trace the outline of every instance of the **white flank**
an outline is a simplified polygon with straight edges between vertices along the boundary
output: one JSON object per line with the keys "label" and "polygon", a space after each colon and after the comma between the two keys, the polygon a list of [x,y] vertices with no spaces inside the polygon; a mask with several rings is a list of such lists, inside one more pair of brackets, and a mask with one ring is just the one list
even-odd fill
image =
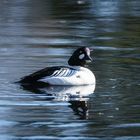
{"label": "white flank", "polygon": [[[56,76],[53,74],[52,76],[44,77],[45,78],[38,80],[40,81],[48,83],[52,85],[87,85],[96,84],[96,82],[94,74],[88,69],[83,67],[79,67],[76,66],[72,68],[75,68],[75,70],[71,70],[70,68],[68,72],[68,69],[64,69],[66,70],[63,69],[59,71],[56,71],[60,74],[57,75],[55,71]],[[68,75],[69,72],[70,71],[71,71],[71,74]]]}

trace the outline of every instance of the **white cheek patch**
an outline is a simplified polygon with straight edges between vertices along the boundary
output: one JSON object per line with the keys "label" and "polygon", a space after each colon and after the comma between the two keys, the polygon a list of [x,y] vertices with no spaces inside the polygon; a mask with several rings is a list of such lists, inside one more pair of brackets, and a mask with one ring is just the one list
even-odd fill
{"label": "white cheek patch", "polygon": [[85,54],[81,54],[80,56],[79,54],[79,59],[83,59],[85,56]]}

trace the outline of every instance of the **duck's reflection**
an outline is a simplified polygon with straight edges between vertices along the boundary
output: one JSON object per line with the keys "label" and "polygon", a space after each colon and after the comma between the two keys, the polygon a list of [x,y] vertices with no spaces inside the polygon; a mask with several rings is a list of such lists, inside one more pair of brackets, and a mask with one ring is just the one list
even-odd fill
{"label": "duck's reflection", "polygon": [[70,103],[69,107],[73,110],[76,115],[80,116],[81,119],[85,119],[88,118],[88,108],[87,103],[91,94],[93,94],[93,93],[95,89],[95,85],[79,86],[51,86],[40,88],[27,85],[25,86],[26,85],[22,86],[24,90],[26,90],[39,94],[45,94],[46,96],[45,100],[60,101],[66,101]]}
{"label": "duck's reflection", "polygon": [[87,101],[69,101],[70,105],[68,106],[74,111],[75,115],[81,116],[80,117],[80,119],[87,119],[88,117],[88,110]]}

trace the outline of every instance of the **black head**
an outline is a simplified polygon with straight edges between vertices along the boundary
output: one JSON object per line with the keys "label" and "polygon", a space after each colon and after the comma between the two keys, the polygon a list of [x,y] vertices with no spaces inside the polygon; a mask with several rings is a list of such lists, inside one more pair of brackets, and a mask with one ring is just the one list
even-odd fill
{"label": "black head", "polygon": [[72,54],[72,55],[68,61],[68,64],[72,66],[85,66],[87,62],[91,62],[92,60],[92,58],[90,56],[90,49],[87,47],[82,47],[78,49]]}

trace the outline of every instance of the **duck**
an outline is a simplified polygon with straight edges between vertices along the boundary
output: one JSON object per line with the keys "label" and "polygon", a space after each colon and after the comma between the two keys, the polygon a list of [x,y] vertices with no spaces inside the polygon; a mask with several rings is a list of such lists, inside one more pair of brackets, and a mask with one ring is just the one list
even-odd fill
{"label": "duck", "polygon": [[20,79],[21,80],[17,81],[23,85],[29,85],[33,86],[39,84],[51,85],[66,86],[75,86],[88,85],[92,85],[96,83],[96,79],[94,74],[91,70],[87,68],[87,63],[92,62],[92,59],[90,55],[91,49],[90,49],[87,47],[80,47],[74,51],[68,61],[68,65],[64,66],[53,66],[47,67],[38,71],[28,75]]}

